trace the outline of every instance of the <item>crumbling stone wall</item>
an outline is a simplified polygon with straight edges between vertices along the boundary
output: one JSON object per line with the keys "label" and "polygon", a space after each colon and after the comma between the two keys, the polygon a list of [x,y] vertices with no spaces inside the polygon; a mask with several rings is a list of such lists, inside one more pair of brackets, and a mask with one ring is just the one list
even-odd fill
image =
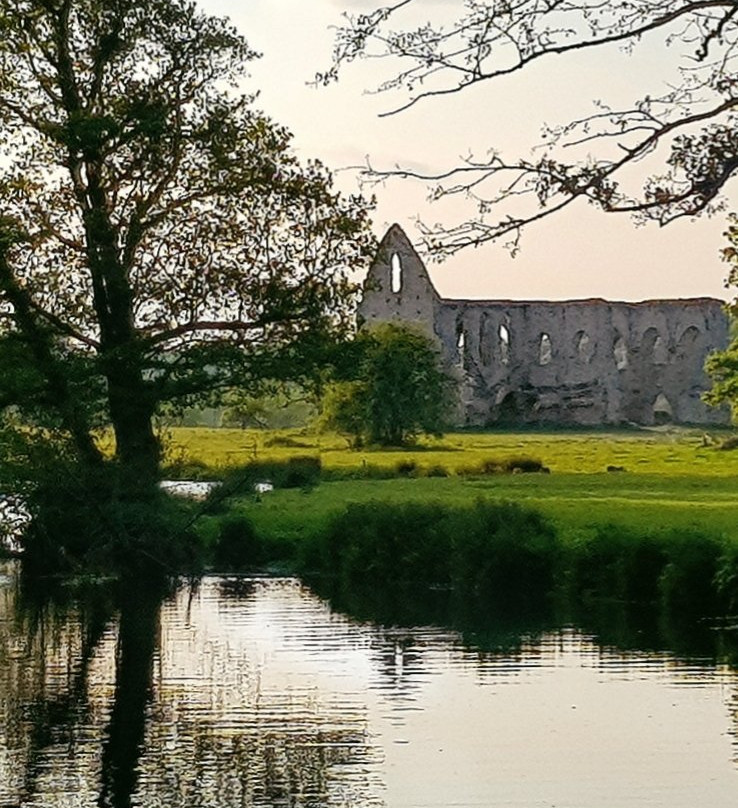
{"label": "crumbling stone wall", "polygon": [[729,421],[726,411],[706,406],[700,397],[710,384],[703,368],[707,354],[728,344],[728,320],[721,301],[709,298],[649,301],[638,303],[613,302],[597,299],[562,302],[447,300],[438,295],[421,260],[398,224],[385,235],[366,280],[358,317],[364,322],[395,320],[417,322],[437,336],[446,364],[455,369],[462,382],[461,421],[474,426],[498,423],[542,423],[588,425],[631,423],[650,425],[662,423],[717,424]]}

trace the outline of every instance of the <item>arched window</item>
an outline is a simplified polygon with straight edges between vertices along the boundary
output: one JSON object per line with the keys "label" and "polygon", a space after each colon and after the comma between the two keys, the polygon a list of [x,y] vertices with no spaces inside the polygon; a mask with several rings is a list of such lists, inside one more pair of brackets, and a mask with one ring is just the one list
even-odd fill
{"label": "arched window", "polygon": [[402,287],[402,266],[399,254],[394,253],[391,258],[391,291],[396,294],[400,292]]}
{"label": "arched window", "polygon": [[649,361],[656,365],[665,364],[668,362],[668,350],[665,342],[655,327],[651,327],[644,332],[642,343],[642,354],[645,361]]}
{"label": "arched window", "polygon": [[579,331],[575,336],[574,343],[577,359],[581,362],[586,363],[590,362],[594,353],[594,344],[588,335],[585,331]]}
{"label": "arched window", "polygon": [[498,330],[500,350],[500,358],[502,363],[507,365],[509,363],[510,355],[510,333],[507,327],[503,324],[501,324]]}
{"label": "arched window", "polygon": [[627,368],[628,364],[628,354],[626,345],[622,337],[619,336],[615,341],[613,348],[613,353],[615,360],[617,369],[620,370]]}
{"label": "arched window", "polygon": [[538,360],[540,365],[544,366],[549,364],[552,360],[552,344],[549,334],[543,333],[540,338],[539,349],[539,356]]}
{"label": "arched window", "polygon": [[459,319],[456,326],[457,339],[456,344],[458,361],[463,364],[466,352],[466,334],[463,326],[463,322]]}
{"label": "arched window", "polygon": [[677,343],[677,348],[676,352],[678,360],[683,361],[691,359],[697,359],[697,355],[699,351],[700,332],[698,328],[694,326],[689,326],[682,334]]}

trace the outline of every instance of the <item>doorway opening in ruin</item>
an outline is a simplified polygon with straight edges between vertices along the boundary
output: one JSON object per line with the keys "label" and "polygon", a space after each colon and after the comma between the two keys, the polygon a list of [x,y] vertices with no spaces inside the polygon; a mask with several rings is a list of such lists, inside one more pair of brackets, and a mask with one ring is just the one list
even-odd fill
{"label": "doorway opening in ruin", "polygon": [[396,294],[400,292],[402,288],[402,263],[399,254],[393,253],[391,260],[391,291]]}
{"label": "doorway opening in ruin", "polygon": [[668,399],[663,393],[659,393],[653,404],[653,420],[655,425],[665,425],[673,422],[673,411],[670,403]]}
{"label": "doorway opening in ruin", "polygon": [[536,401],[535,396],[521,391],[512,391],[507,394],[498,405],[496,423],[501,426],[515,426],[524,423],[530,422],[531,417],[534,413]]}

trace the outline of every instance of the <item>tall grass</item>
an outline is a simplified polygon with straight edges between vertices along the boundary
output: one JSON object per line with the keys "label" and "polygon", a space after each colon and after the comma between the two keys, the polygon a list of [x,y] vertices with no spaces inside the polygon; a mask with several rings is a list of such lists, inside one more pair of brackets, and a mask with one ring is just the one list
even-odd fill
{"label": "tall grass", "polygon": [[326,531],[315,538],[303,563],[337,576],[347,585],[407,587],[418,583],[465,592],[469,597],[504,604],[520,603],[521,599],[538,602],[552,591],[559,551],[554,529],[538,513],[511,503],[480,502],[465,508],[454,508],[438,504],[405,503],[399,505],[377,502],[350,506],[330,523]]}
{"label": "tall grass", "polygon": [[223,522],[216,545],[216,559],[222,568],[232,562],[235,569],[286,560],[298,571],[335,579],[341,589],[368,588],[406,592],[422,587],[458,592],[471,602],[513,609],[531,609],[554,597],[572,602],[611,601],[691,615],[726,613],[738,606],[738,546],[718,536],[693,530],[641,530],[605,525],[575,539],[563,538],[552,522],[533,509],[511,503],[480,500],[465,506],[438,503],[376,501],[351,504],[309,535],[301,537],[263,536],[243,517]]}

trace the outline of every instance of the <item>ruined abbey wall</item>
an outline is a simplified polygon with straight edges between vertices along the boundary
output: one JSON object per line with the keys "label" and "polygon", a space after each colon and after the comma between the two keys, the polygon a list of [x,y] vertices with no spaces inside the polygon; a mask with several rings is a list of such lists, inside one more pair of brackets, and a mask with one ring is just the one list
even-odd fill
{"label": "ruined abbey wall", "polygon": [[703,368],[707,354],[728,344],[728,321],[721,301],[709,298],[649,301],[638,303],[613,302],[597,299],[562,302],[449,300],[439,297],[422,262],[399,226],[394,225],[384,238],[366,280],[359,315],[363,322],[398,320],[418,323],[437,337],[445,362],[461,378],[461,422],[471,425],[502,423],[540,423],[588,425],[631,423],[650,425],[662,423],[717,424],[729,421],[727,412],[706,406],[700,396],[710,385]]}

